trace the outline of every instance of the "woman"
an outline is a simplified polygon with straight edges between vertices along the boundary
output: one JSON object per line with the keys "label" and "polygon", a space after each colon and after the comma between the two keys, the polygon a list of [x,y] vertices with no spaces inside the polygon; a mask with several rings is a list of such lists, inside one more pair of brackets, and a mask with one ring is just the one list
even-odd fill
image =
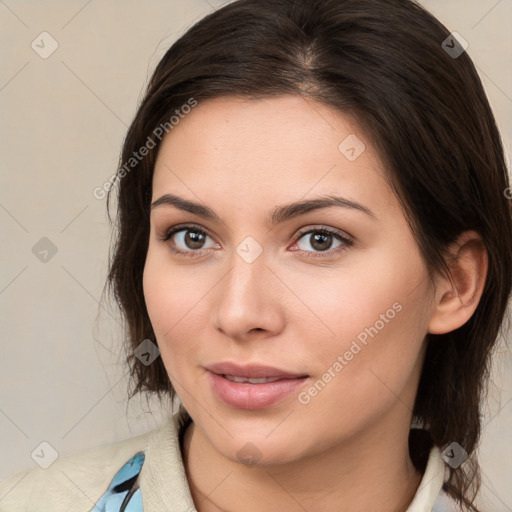
{"label": "woman", "polygon": [[512,231],[507,176],[499,134],[479,78],[463,44],[419,5],[405,0],[238,0],[199,21],[170,48],[158,65],[126,137],[118,171],[117,235],[108,282],[125,316],[134,389],[181,400],[180,409],[159,430],[59,460],[46,470],[36,469],[13,476],[0,486],[0,510],[35,510],[156,511],[418,511],[477,510],[474,499],[480,480],[475,452],[481,427],[479,409],[491,351],[500,329],[511,288]]}

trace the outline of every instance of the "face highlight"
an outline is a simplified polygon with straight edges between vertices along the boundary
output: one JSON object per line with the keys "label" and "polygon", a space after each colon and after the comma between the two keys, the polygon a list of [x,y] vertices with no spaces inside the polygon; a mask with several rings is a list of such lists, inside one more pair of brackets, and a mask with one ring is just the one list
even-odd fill
{"label": "face highlight", "polygon": [[[264,99],[220,98],[199,103],[163,140],[154,170],[150,238],[143,281],[146,304],[166,370],[183,404],[213,449],[227,459],[240,462],[245,450],[255,450],[260,464],[288,463],[391,430],[408,432],[424,351],[424,340],[430,315],[431,289],[419,250],[398,202],[384,177],[385,172],[371,143],[351,117],[318,103],[294,95]],[[228,395],[236,384],[250,389],[242,402],[255,407],[236,406],[220,398],[209,368],[222,363],[269,366],[297,377],[294,388],[265,404],[266,393],[249,386],[267,386],[269,396],[283,383],[234,382],[217,374],[216,380]]]}

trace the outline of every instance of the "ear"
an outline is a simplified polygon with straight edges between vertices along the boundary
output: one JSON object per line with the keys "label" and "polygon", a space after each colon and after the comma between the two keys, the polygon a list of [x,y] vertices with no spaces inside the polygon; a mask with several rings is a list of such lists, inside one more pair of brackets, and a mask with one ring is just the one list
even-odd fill
{"label": "ear", "polygon": [[479,234],[474,231],[466,231],[459,236],[449,249],[449,256],[447,262],[452,275],[446,277],[442,276],[436,277],[436,288],[433,306],[433,312],[428,325],[428,332],[432,334],[443,334],[454,330],[465,324],[470,318],[478,306],[485,284],[488,266],[488,257],[486,248]]}

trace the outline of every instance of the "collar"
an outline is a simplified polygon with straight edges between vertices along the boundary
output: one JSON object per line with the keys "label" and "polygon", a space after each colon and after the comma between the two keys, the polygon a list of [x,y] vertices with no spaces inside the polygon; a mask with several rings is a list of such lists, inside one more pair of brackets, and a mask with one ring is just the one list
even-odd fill
{"label": "collar", "polygon": [[440,498],[442,495],[446,503],[446,498],[442,489],[443,483],[449,475],[449,471],[442,458],[440,448],[434,445],[430,451],[426,467],[421,481],[413,500],[405,512],[445,512],[446,508],[440,508],[442,505]]}

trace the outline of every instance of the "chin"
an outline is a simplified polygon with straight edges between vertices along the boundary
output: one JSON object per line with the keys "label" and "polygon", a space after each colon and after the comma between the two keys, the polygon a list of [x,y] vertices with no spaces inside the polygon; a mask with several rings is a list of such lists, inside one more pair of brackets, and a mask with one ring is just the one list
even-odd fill
{"label": "chin", "polygon": [[281,413],[279,421],[265,421],[263,425],[254,418],[246,422],[238,423],[224,420],[222,424],[226,430],[222,429],[220,435],[218,429],[207,437],[216,451],[224,457],[236,463],[248,466],[274,466],[293,462],[306,455],[304,441],[302,437],[297,438],[284,428],[278,433],[279,427],[275,428],[283,418]]}

